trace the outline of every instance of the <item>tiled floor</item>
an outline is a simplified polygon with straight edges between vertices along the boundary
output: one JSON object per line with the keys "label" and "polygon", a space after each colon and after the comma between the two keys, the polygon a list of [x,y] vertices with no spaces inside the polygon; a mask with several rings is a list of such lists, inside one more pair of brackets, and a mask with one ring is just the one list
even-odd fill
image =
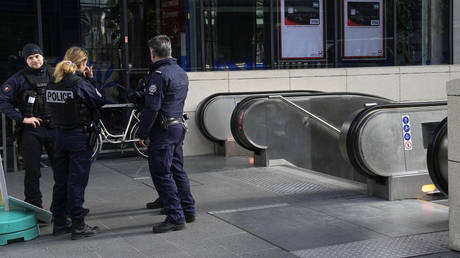
{"label": "tiled floor", "polygon": [[[153,223],[162,221],[164,217],[156,210],[145,210],[145,203],[157,197],[151,182],[146,161],[136,157],[124,158],[100,159],[93,165],[89,184],[87,189],[85,206],[91,210],[87,218],[88,224],[101,226],[102,232],[94,237],[72,242],[68,235],[57,237],[51,236],[51,226],[41,227],[41,237],[32,241],[14,243],[0,247],[0,257],[410,257],[414,256],[433,257],[455,257],[460,254],[447,249],[448,208],[443,201],[432,202],[420,200],[386,201],[366,195],[364,185],[289,167],[253,168],[245,157],[228,158],[213,156],[187,157],[184,164],[190,176],[192,191],[197,201],[198,221],[187,225],[186,230],[162,234],[153,234],[150,227]],[[7,174],[8,191],[13,196],[23,199],[22,188],[23,172]],[[51,201],[52,173],[49,168],[44,168],[41,187],[44,195],[45,207],[49,207]]]}

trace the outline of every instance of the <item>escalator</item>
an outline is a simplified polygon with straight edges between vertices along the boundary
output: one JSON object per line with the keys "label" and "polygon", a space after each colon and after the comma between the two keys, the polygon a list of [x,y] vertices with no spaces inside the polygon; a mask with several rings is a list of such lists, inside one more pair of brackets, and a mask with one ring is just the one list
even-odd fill
{"label": "escalator", "polygon": [[[286,97],[278,97],[273,95],[249,97],[241,101],[232,114],[231,127],[234,138],[243,147],[254,152],[256,157],[272,160],[282,159],[300,167],[344,178],[367,183],[370,194],[378,195],[391,200],[418,197],[422,185],[431,183],[427,167],[427,149],[432,137],[433,132],[443,118],[447,116],[447,102],[426,102],[396,103],[386,99],[371,95],[348,93],[312,93]],[[435,167],[443,167],[436,163]]]}
{"label": "escalator", "polygon": [[355,171],[349,162],[342,157],[339,147],[339,133],[330,128],[340,128],[345,121],[357,111],[363,109],[366,105],[370,105],[391,103],[391,100],[372,95],[353,93],[310,93],[308,94],[298,94],[286,97],[288,101],[328,121],[329,126],[325,128],[323,124],[286,104],[282,99],[276,98],[270,94],[248,97],[241,101],[233,112],[231,120],[231,130],[236,142],[245,148],[255,152],[255,159],[277,160],[282,159],[300,167],[340,177],[363,182],[367,179]]}
{"label": "escalator", "polygon": [[199,103],[196,116],[197,124],[202,134],[209,140],[217,143],[221,143],[232,137],[230,126],[230,119],[233,110],[240,101],[247,97],[270,94],[276,94],[284,96],[288,96],[303,93],[312,93],[318,91],[297,90],[299,91],[277,91],[255,92],[241,92],[221,93],[217,93],[209,96]]}

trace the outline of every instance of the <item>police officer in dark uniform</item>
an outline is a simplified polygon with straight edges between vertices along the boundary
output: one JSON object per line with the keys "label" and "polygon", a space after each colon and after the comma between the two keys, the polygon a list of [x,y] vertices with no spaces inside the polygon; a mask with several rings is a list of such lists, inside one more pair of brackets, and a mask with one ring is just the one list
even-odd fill
{"label": "police officer in dark uniform", "polygon": [[[35,44],[30,43],[25,45],[22,51],[22,56],[26,59],[27,67],[14,74],[2,86],[0,92],[0,111],[6,114],[10,119],[15,120],[20,126],[20,132],[19,139],[23,148],[22,153],[25,167],[24,188],[25,201],[35,206],[42,207],[42,195],[40,189],[40,164],[42,149],[44,146],[53,167],[53,161],[55,133],[53,126],[50,122],[50,114],[45,102],[45,90],[46,86],[52,77],[53,69],[47,65],[43,57],[43,53],[40,47]],[[15,108],[19,108],[18,112]]]}
{"label": "police officer in dark uniform", "polygon": [[[96,121],[98,110],[104,103],[104,98],[91,79],[93,75],[92,69],[87,67],[88,57],[87,51],[79,47],[71,47],[66,53],[62,62],[57,65],[54,75],[55,80],[48,85],[46,93],[46,100],[52,113],[52,118],[57,127],[56,140],[55,169],[53,195],[51,209],[54,219],[53,235],[58,235],[69,232],[73,233],[70,238],[74,240],[95,235],[99,227],[90,227],[84,221],[86,213],[83,207],[85,190],[88,183],[91,160],[90,140],[94,131],[91,130],[92,122]],[[67,214],[71,219],[71,225],[66,219]]]}
{"label": "police officer in dark uniform", "polygon": [[183,168],[183,153],[182,146],[186,131],[183,109],[188,90],[188,76],[177,64],[175,59],[171,57],[171,41],[166,35],[159,35],[148,41],[154,71],[149,78],[145,94],[145,105],[140,117],[140,125],[138,135],[140,139],[139,144],[146,146],[145,140],[149,137],[148,151],[149,155],[148,162],[153,182],[161,200],[167,217],[163,222],[153,225],[152,229],[153,233],[160,233],[184,229],[185,222],[189,223],[195,221],[195,202],[190,190],[189,178]]}
{"label": "police officer in dark uniform", "polygon": [[[152,62],[149,66],[149,73],[139,79],[137,86],[134,90],[130,90],[128,94],[128,100],[136,106],[137,110],[141,111],[144,107],[145,101],[145,93],[148,80],[148,79],[153,72],[156,72],[152,69],[153,67],[153,66]],[[146,208],[149,209],[158,209],[163,208],[163,204],[159,198],[158,198],[152,202],[150,202],[146,203]],[[160,211],[163,213],[163,210]]]}

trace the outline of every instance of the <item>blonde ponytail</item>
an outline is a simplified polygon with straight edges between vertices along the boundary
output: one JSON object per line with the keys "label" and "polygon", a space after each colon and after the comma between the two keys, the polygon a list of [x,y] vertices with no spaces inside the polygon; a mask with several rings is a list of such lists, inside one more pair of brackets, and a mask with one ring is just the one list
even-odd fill
{"label": "blonde ponytail", "polygon": [[77,71],[79,66],[86,61],[88,61],[88,53],[85,49],[78,47],[72,47],[67,50],[65,55],[63,59],[56,67],[54,74],[55,82],[57,83],[61,81],[66,74],[73,74]]}
{"label": "blonde ponytail", "polygon": [[73,74],[76,72],[77,68],[77,66],[73,63],[71,61],[63,60],[56,66],[54,74],[55,82],[56,83],[60,82],[66,74]]}

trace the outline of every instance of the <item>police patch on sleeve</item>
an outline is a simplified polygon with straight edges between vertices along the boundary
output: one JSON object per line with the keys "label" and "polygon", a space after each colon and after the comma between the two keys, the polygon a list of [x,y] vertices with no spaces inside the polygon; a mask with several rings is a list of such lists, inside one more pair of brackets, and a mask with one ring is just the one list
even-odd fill
{"label": "police patch on sleeve", "polygon": [[11,86],[7,84],[8,85],[4,85],[2,89],[4,93],[8,93],[11,89]]}
{"label": "police patch on sleeve", "polygon": [[157,90],[157,86],[154,84],[153,84],[149,86],[148,90],[148,94],[150,95],[154,95],[154,94]]}

